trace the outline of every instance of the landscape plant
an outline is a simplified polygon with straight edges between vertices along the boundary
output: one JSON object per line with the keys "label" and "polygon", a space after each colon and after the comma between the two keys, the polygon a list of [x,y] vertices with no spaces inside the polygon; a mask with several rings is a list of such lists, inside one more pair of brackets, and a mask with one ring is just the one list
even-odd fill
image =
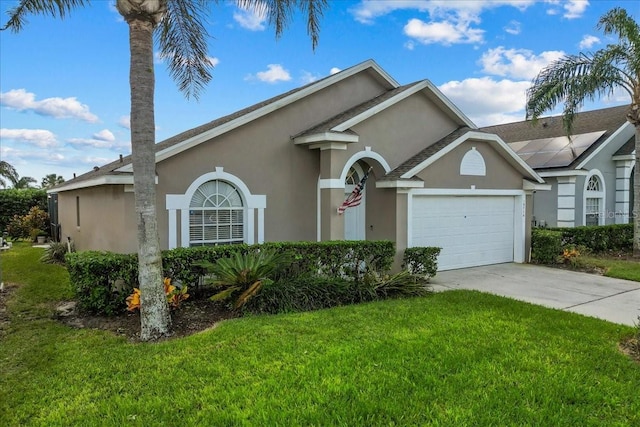
{"label": "landscape plant", "polygon": [[240,308],[261,289],[263,285],[274,278],[283,267],[289,263],[291,256],[286,252],[278,252],[266,250],[257,250],[246,253],[237,252],[229,257],[219,259],[214,263],[202,262],[198,265],[213,277],[209,282],[219,291],[210,298],[215,301],[234,299],[233,308]]}

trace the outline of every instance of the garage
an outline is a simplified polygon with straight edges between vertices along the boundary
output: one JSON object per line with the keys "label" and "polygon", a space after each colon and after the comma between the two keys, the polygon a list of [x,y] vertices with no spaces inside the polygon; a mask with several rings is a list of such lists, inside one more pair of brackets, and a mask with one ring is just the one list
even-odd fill
{"label": "garage", "polygon": [[447,270],[475,266],[517,261],[521,262],[524,231],[522,209],[515,209],[522,204],[522,197],[510,194],[446,195],[423,195],[417,194],[412,197],[411,208],[410,246],[435,246],[443,248],[438,259],[438,270]]}

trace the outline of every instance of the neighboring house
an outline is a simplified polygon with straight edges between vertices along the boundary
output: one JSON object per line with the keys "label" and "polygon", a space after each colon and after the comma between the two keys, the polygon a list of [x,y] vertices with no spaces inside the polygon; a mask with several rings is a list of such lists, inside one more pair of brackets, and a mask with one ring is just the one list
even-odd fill
{"label": "neighboring house", "polygon": [[[531,219],[531,192],[544,187],[542,179],[497,136],[480,131],[428,79],[401,86],[372,60],[187,131],[157,144],[157,209],[161,246],[166,248],[235,243],[259,243],[265,241],[390,240],[396,243],[399,259],[406,246],[442,246],[440,269],[527,260]],[[78,248],[136,252],[136,227],[131,160],[128,156],[70,180],[50,191],[58,199],[62,238],[71,237]],[[370,167],[372,171],[367,181],[360,206],[348,209],[340,216],[336,210]]]}
{"label": "neighboring house", "polygon": [[483,131],[497,134],[551,186],[551,191],[537,192],[533,198],[535,224],[539,226],[560,227],[570,227],[586,225],[599,225],[629,222],[633,204],[634,131],[634,127],[626,119],[628,105],[578,113],[576,117],[571,138],[567,137],[560,116],[542,118],[534,125],[529,121],[518,122],[482,128]]}

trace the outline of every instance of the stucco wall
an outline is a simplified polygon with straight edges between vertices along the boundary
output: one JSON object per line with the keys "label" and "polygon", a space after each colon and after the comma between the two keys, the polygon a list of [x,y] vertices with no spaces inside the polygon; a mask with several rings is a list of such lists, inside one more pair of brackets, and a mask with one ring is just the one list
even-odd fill
{"label": "stucco wall", "polygon": [[[107,249],[115,252],[130,253],[137,252],[135,216],[133,201],[133,193],[125,193],[123,185],[113,185],[111,186],[102,186],[59,193],[59,216],[61,224],[61,239],[71,237],[78,250],[103,250]],[[79,206],[80,226],[77,225],[77,206]]]}
{"label": "stucco wall", "polygon": [[544,221],[546,227],[557,227],[557,201],[558,187],[556,178],[548,177],[543,179],[545,179],[545,183],[551,186],[550,191],[537,191],[532,195],[533,215],[536,221]]}
{"label": "stucco wall", "polygon": [[[425,188],[464,188],[469,189],[473,185],[478,189],[522,189],[523,183],[522,174],[515,170],[488,142],[480,141],[465,141],[440,159],[419,173],[418,177],[424,180]],[[460,164],[464,155],[474,147],[481,154],[485,162],[486,170],[486,176],[470,176],[460,175]]]}

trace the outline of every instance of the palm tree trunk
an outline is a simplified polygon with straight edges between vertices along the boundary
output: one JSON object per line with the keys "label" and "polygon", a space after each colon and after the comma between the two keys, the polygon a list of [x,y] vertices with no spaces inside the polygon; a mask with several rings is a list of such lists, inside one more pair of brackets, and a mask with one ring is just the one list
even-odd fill
{"label": "palm tree trunk", "polygon": [[129,19],[131,61],[130,65],[132,161],[134,173],[135,207],[137,222],[139,277],[141,300],[141,339],[146,341],[156,339],[169,333],[171,319],[163,287],[162,263],[156,216],[155,165],[155,149],[154,87],[155,83],[153,57],[153,34],[154,24],[149,20]]}
{"label": "palm tree trunk", "polygon": [[634,201],[631,214],[633,219],[634,228],[633,243],[633,256],[636,258],[640,258],[640,123],[636,121],[635,128],[635,154],[634,177],[634,186],[633,190],[634,194]]}

